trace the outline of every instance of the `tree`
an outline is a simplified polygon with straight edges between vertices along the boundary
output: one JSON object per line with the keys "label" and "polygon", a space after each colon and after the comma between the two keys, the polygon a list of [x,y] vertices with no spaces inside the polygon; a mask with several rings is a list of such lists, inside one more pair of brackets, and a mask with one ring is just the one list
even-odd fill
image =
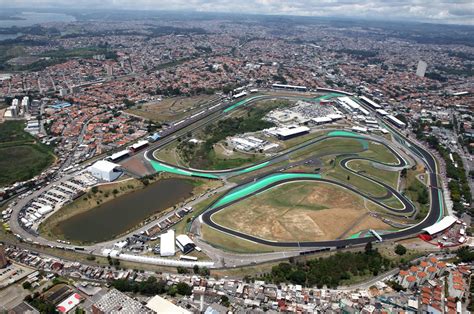
{"label": "tree", "polygon": [[373,251],[373,247],[372,242],[368,242],[365,247],[365,253],[368,254],[372,253]]}
{"label": "tree", "polygon": [[193,268],[194,275],[195,274],[199,274],[199,266],[198,265],[194,265]]}
{"label": "tree", "polygon": [[403,245],[399,244],[395,247],[395,253],[398,255],[402,255],[406,254],[407,250]]}
{"label": "tree", "polygon": [[31,287],[31,283],[29,281],[25,281],[22,285],[23,288],[26,289],[30,289]]}
{"label": "tree", "polygon": [[184,267],[180,266],[178,266],[177,269],[178,274],[186,274],[188,273],[188,269]]}
{"label": "tree", "polygon": [[221,298],[221,302],[222,306],[227,307],[231,306],[230,305],[229,298],[225,295],[224,294]]}
{"label": "tree", "polygon": [[192,293],[192,289],[189,285],[184,282],[179,282],[176,287],[177,291],[177,293],[184,296],[185,295],[191,295]]}
{"label": "tree", "polygon": [[199,270],[199,274],[202,276],[206,277],[210,275],[210,272],[208,268],[207,267],[203,267]]}

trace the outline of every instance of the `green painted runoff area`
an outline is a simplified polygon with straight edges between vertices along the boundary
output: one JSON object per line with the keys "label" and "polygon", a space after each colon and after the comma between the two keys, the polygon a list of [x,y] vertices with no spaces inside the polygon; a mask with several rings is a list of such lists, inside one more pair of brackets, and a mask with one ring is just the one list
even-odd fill
{"label": "green painted runoff area", "polygon": [[238,171],[238,173],[246,173],[263,168],[267,166],[270,162],[268,161],[260,164],[258,164],[254,166],[249,167],[242,170]]}
{"label": "green painted runoff area", "polygon": [[322,177],[318,174],[290,173],[279,173],[281,174],[276,174],[265,177],[255,182],[246,185],[242,188],[231,191],[214,204],[211,208],[213,208],[224,205],[231,202],[244,197],[250,194],[274,183],[285,180],[290,179],[299,179],[303,180],[309,178],[313,179],[315,178],[319,179]]}
{"label": "green painted runoff area", "polygon": [[196,172],[189,171],[177,168],[160,163],[153,160],[150,160],[150,162],[156,172],[166,172],[171,173],[188,176],[196,176],[206,178],[216,179],[219,177],[217,176],[212,174]]}
{"label": "green painted runoff area", "polygon": [[339,136],[354,137],[359,138],[363,138],[365,137],[359,134],[355,133],[354,133],[347,131],[332,131],[328,133],[328,136],[334,136],[334,137]]}
{"label": "green painted runoff area", "polygon": [[254,96],[247,99],[242,100],[227,108],[222,111],[226,113],[238,107],[243,105],[252,100],[263,97],[264,96]]}

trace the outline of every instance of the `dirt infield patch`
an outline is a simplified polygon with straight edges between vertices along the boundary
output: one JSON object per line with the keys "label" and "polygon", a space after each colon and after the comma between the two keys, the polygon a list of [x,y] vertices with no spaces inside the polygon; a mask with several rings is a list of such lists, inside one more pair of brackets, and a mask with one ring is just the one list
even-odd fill
{"label": "dirt infield patch", "polygon": [[335,239],[349,230],[355,229],[362,230],[369,228],[383,229],[390,227],[380,221],[367,215],[368,212],[361,197],[340,187],[325,183],[305,182],[294,182],[279,186],[235,204],[213,215],[212,219],[217,223],[229,228],[265,239],[276,241],[318,241]]}

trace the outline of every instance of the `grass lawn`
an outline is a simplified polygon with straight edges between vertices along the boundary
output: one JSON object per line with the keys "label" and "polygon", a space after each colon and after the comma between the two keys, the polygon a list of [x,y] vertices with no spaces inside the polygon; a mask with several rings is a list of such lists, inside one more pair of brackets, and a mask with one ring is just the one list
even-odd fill
{"label": "grass lawn", "polygon": [[291,161],[297,161],[308,157],[312,155],[316,155],[320,156],[327,155],[343,154],[356,153],[362,152],[364,149],[362,144],[358,139],[346,138],[328,138],[328,139],[318,142],[295,152],[290,155]]}
{"label": "grass lawn", "polygon": [[348,163],[348,167],[349,167],[355,171],[363,171],[364,175],[377,179],[384,183],[385,183],[396,189],[398,186],[399,171],[391,171],[377,168],[371,165],[371,162],[362,160],[355,160]]}
{"label": "grass lawn", "polygon": [[364,157],[376,160],[382,162],[390,164],[396,164],[398,160],[394,154],[385,146],[381,144],[374,142],[369,141],[368,150],[360,154],[361,157]]}
{"label": "grass lawn", "polygon": [[415,219],[419,220],[423,219],[428,214],[429,210],[429,195],[427,187],[416,177],[420,174],[424,173],[423,166],[419,165],[415,170],[408,170],[406,177],[404,180],[405,188],[404,192],[409,199],[412,200],[415,205],[419,210],[419,211]]}
{"label": "grass lawn", "polygon": [[37,142],[35,138],[23,130],[25,125],[23,121],[6,121],[0,124],[0,186],[8,185],[15,182],[27,180],[39,174],[53,162],[55,158],[49,147]]}
{"label": "grass lawn", "polygon": [[355,174],[343,168],[339,165],[338,160],[336,160],[336,166],[324,173],[329,177],[345,184],[351,185],[356,188],[363,192],[375,197],[381,197],[385,196],[387,192],[384,187],[371,181],[370,180]]}
{"label": "grass lawn", "polygon": [[[295,182],[283,184],[234,204],[214,214],[212,218],[217,224],[248,234],[274,241],[314,241],[334,239],[360,224],[362,229],[356,231],[364,230],[368,228],[383,229],[388,226],[379,220],[366,218],[368,211],[365,205],[363,198],[340,187],[326,183],[305,181],[307,182]],[[369,223],[365,226],[364,221]]]}

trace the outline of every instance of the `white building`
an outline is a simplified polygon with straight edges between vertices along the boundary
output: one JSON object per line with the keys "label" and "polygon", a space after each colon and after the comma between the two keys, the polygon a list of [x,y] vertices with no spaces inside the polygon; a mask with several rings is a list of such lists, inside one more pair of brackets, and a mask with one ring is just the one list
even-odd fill
{"label": "white building", "polygon": [[176,237],[176,243],[177,245],[184,254],[186,254],[192,251],[196,247],[195,243],[186,235],[182,234]]}
{"label": "white building", "polygon": [[416,75],[420,77],[424,77],[427,67],[427,63],[421,60],[420,60],[417,67]]}
{"label": "white building", "polygon": [[163,256],[174,256],[175,254],[175,234],[174,230],[168,230],[168,231],[160,236],[160,255]]}
{"label": "white building", "polygon": [[101,180],[110,182],[116,180],[122,173],[123,172],[118,169],[119,165],[105,160],[100,160],[98,161],[88,168],[88,171],[96,178]]}

